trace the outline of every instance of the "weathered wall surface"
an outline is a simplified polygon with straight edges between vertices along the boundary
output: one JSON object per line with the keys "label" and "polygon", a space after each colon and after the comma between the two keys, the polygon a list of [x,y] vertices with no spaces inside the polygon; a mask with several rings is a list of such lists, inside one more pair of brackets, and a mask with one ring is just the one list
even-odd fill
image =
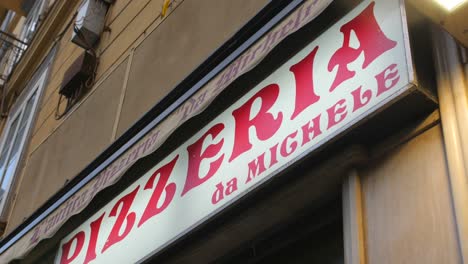
{"label": "weathered wall surface", "polygon": [[152,106],[164,96],[229,37],[237,31],[245,23],[258,12],[267,1],[262,0],[254,1],[242,1],[218,0],[214,5],[212,0],[200,0],[196,1],[186,1],[174,12],[174,16],[169,17],[163,27],[158,27],[141,45],[136,48],[129,77],[121,118],[118,128],[118,134],[122,133],[127,129]]}
{"label": "weathered wall surface", "polygon": [[448,173],[441,130],[441,126],[436,126],[390,153],[378,161],[372,166],[362,171],[363,197],[365,217],[364,222],[366,229],[366,243],[368,263],[390,264],[397,263],[461,263],[456,234],[456,229],[450,191]]}
{"label": "weathered wall surface", "polygon": [[[59,43],[59,48],[51,69],[49,82],[43,93],[42,101],[28,149],[25,165],[21,172],[21,178],[8,223],[7,233],[12,230],[87,165],[114,140],[163,97],[179,82],[261,9],[269,1],[263,0],[248,1],[210,0],[194,0],[174,1],[165,18],[160,16],[163,0],[117,0],[108,13],[106,23],[110,30],[103,33],[102,38],[96,50],[100,58],[96,84],[80,103],[66,116],[59,120],[55,120],[55,109],[59,100],[58,90],[62,81],[64,73],[83,50],[71,42],[71,28],[67,30]],[[127,72],[131,74],[127,86],[125,81]],[[71,17],[64,18],[64,26]],[[78,2],[74,8],[78,9]]]}

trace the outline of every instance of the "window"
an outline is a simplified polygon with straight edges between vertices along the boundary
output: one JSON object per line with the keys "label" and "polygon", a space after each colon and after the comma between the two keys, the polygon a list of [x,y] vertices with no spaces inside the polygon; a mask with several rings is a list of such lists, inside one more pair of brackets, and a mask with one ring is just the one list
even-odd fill
{"label": "window", "polygon": [[4,128],[0,146],[0,215],[3,215],[6,204],[12,188],[12,184],[19,164],[21,160],[21,156],[34,118],[39,98],[47,76],[47,69],[42,71],[41,75],[36,80],[32,82],[28,89],[24,90],[23,93],[13,107],[9,114],[7,122]]}
{"label": "window", "polygon": [[[0,79],[0,84],[2,84],[9,79],[9,77],[17,64],[20,60],[25,51],[32,40],[40,24],[45,11],[47,9],[49,0],[40,0],[31,2],[32,6],[25,20],[20,33],[17,39],[2,32],[0,40],[0,70],[2,75]],[[0,31],[7,31],[6,28],[10,26],[10,23],[14,16],[14,12],[9,11],[6,17],[0,27]],[[16,33],[9,32],[14,35]]]}
{"label": "window", "polygon": [[48,5],[48,1],[46,0],[42,0],[38,1],[35,1],[35,2],[32,8],[29,12],[26,18],[26,20],[21,33],[20,39],[25,42],[30,43],[41,21],[41,18]]}

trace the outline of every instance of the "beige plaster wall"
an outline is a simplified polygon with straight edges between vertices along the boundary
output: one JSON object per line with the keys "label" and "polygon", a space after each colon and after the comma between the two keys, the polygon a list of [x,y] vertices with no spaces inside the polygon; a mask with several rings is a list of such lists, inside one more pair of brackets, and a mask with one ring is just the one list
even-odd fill
{"label": "beige plaster wall", "polygon": [[127,129],[141,116],[153,106],[205,59],[230,36],[238,30],[266,4],[266,0],[247,1],[217,0],[215,4],[212,0],[184,1],[165,22],[163,26],[158,27],[141,45],[136,48],[131,69],[121,117],[118,128],[118,134],[122,133]]}
{"label": "beige plaster wall", "polygon": [[360,172],[362,179],[363,200],[365,217],[367,258],[369,264],[387,264],[442,263],[461,263],[460,254],[457,241],[454,213],[452,206],[448,173],[441,130],[441,126],[436,126],[394,150]]}
{"label": "beige plaster wall", "polygon": [[123,79],[128,61],[125,61],[117,67],[113,74],[102,83],[84,103],[53,133],[47,139],[39,148],[30,155],[25,167],[12,212],[7,227],[8,232],[31,214],[53,194],[65,185],[66,181],[74,177],[108,146],[111,141],[116,112],[120,101],[118,95],[122,88]]}
{"label": "beige plaster wall", "polygon": [[[74,12],[63,22],[65,33],[58,43],[59,48],[50,71],[50,80],[43,93],[39,111],[27,151],[25,165],[17,176],[19,180],[14,201],[11,207],[6,234],[12,230],[62,187],[66,181],[74,177],[113,141],[114,128],[118,128],[118,135],[124,131],[169,91],[253,16],[269,1],[265,0],[244,0],[240,1],[220,0],[174,0],[166,17],[159,16],[163,0],[117,0],[110,9],[106,19],[106,24],[110,30],[103,33],[101,41],[96,49],[100,62],[97,72],[97,83],[79,104],[66,117],[59,120],[55,120],[55,111],[59,98],[58,91],[65,72],[83,50],[71,42],[71,28],[65,30],[66,23],[71,19]],[[130,55],[135,50],[131,64],[130,79],[126,88],[123,87]],[[79,1],[71,1],[71,8],[77,9]]]}

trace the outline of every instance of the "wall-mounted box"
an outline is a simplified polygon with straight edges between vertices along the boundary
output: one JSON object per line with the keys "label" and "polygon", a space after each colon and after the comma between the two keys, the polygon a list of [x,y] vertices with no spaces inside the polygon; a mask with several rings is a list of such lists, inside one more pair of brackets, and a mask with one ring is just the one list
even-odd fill
{"label": "wall-mounted box", "polygon": [[67,70],[64,74],[63,80],[60,88],[59,93],[67,98],[73,97],[84,83],[90,78],[93,73],[95,66],[96,60],[94,56],[88,52],[83,52],[73,63]]}
{"label": "wall-mounted box", "polygon": [[95,45],[99,39],[104,27],[105,20],[105,16],[108,8],[108,3],[102,0],[85,0],[82,4],[78,11],[74,27],[72,38],[72,42],[84,48],[84,49],[88,49]]}

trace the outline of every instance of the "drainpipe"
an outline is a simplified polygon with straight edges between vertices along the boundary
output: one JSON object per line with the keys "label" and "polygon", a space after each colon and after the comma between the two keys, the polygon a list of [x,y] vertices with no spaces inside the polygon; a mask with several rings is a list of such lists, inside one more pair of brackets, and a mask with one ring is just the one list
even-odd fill
{"label": "drainpipe", "polygon": [[468,263],[468,173],[467,169],[468,163],[468,103],[467,88],[465,80],[465,74],[462,63],[462,58],[459,46],[452,36],[442,29],[434,27],[433,32],[434,51],[437,85],[440,107],[441,121],[450,181],[453,206],[456,223],[462,263]]}

